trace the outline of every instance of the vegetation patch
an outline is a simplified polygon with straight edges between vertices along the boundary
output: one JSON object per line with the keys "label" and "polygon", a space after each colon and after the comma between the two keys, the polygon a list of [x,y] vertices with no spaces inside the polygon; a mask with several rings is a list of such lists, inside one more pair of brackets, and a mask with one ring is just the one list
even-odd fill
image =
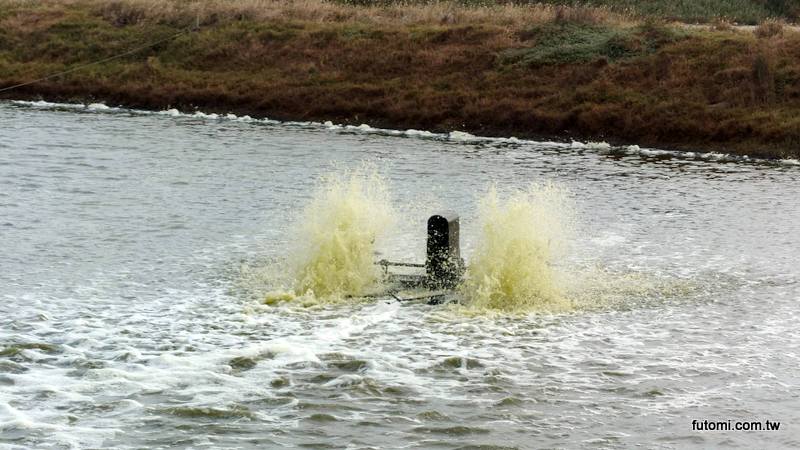
{"label": "vegetation patch", "polygon": [[[800,19],[800,4],[795,0],[621,0],[512,0],[513,4],[548,4],[557,7],[588,7],[606,8],[612,11],[644,17],[656,18],[694,23],[712,23],[720,19],[743,24],[754,25],[764,20],[777,18],[793,21]],[[451,3],[447,0],[334,0],[338,3],[357,6],[388,6],[401,3],[410,4]],[[491,7],[497,4],[498,0],[456,0],[451,2],[461,6],[482,7]]]}
{"label": "vegetation patch", "polygon": [[793,21],[800,18],[800,4],[795,0],[685,0],[681,1],[671,0],[534,0],[556,5],[587,6],[607,7],[614,11],[630,13],[642,17],[659,18],[667,20],[674,20],[692,23],[712,23],[717,19],[723,19],[742,24],[754,25],[762,21],[772,18],[781,18]]}
{"label": "vegetation patch", "polygon": [[663,46],[677,41],[688,36],[685,32],[659,25],[645,25],[629,28],[621,28],[576,24],[547,24],[534,27],[519,34],[520,38],[526,42],[530,41],[533,46],[506,51],[503,55],[503,62],[533,67],[542,65],[586,63],[602,59],[611,61],[654,53]]}

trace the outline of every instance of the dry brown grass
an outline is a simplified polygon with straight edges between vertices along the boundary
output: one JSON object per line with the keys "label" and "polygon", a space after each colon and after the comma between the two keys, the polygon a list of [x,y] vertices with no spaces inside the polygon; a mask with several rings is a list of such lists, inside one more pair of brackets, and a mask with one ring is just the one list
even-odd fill
{"label": "dry brown grass", "polygon": [[770,19],[765,21],[760,24],[755,28],[754,33],[758,38],[765,39],[783,35],[786,25],[785,21],[781,20]]}
{"label": "dry brown grass", "polygon": [[712,22],[710,26],[712,30],[719,31],[732,31],[735,25],[728,20],[722,18],[718,18]]}
{"label": "dry brown grass", "polygon": [[[630,22],[630,18],[601,7],[570,7],[541,4],[516,5],[508,3],[489,6],[466,6],[451,2],[436,2],[424,4],[397,4],[382,6],[354,6],[320,0],[77,0],[49,0],[48,4],[53,8],[80,5],[90,7],[120,26],[138,23],[149,23],[190,24],[197,20],[203,25],[223,23],[234,21],[259,21],[296,20],[308,22],[355,22],[379,25],[405,26],[414,25],[459,25],[490,24],[506,27],[517,28],[539,23],[559,21],[572,21],[584,23],[620,24]],[[26,0],[0,0],[0,5],[7,6],[31,5],[38,2]]]}

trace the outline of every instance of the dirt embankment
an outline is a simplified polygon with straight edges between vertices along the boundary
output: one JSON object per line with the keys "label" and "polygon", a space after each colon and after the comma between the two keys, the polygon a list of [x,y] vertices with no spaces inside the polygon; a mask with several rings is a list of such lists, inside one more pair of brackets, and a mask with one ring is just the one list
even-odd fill
{"label": "dirt embankment", "polygon": [[241,113],[293,120],[323,120],[388,127],[467,131],[473,134],[594,140],[672,148],[718,150],[764,157],[800,157],[800,33],[772,21],[750,32],[720,26],[701,29],[636,20],[599,9],[540,6],[500,6],[492,8],[465,8],[446,4],[382,7],[351,7],[310,0],[292,3],[264,0],[221,2],[59,0],[39,3],[0,0],[0,89],[124,53],[144,43],[157,41],[198,24],[199,28],[148,48],[47,80],[0,93],[3,98],[39,97],[56,100],[98,100],[135,107],[195,109]]}

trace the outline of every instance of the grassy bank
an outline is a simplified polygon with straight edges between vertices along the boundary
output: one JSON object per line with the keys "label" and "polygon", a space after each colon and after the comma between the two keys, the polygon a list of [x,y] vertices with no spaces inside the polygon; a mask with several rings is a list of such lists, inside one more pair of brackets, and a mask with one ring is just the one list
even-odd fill
{"label": "grassy bank", "polygon": [[547,3],[567,5],[586,5],[607,7],[615,11],[623,12],[643,17],[656,17],[667,20],[672,20],[696,23],[712,23],[719,20],[752,25],[757,24],[765,20],[777,18],[792,21],[797,20],[800,15],[800,4],[795,0],[694,0],[686,1],[664,0],[546,0]]}
{"label": "grassy bank", "polygon": [[[687,23],[711,23],[722,21],[747,25],[754,25],[769,19],[779,19],[796,22],[800,16],[800,4],[795,0],[690,0],[686,1],[666,0],[515,0],[511,1],[501,0],[457,0],[460,5],[488,6],[504,3],[526,4],[539,3],[554,5],[578,7],[584,6],[605,8],[618,13],[642,18],[647,17],[670,21],[681,21]],[[399,3],[399,0],[335,0],[343,4],[360,5],[375,5]],[[428,0],[401,0],[405,2],[425,2]]]}
{"label": "grassy bank", "polygon": [[400,128],[462,130],[484,135],[549,136],[679,148],[722,150],[766,157],[800,156],[800,34],[769,21],[751,33],[722,26],[699,30],[655,22],[601,8],[568,8],[545,5],[502,5],[489,8],[466,7],[448,3],[368,7],[305,0],[290,2],[262,0],[217,1],[95,0],[59,0],[48,2],[0,0],[0,89],[114,55],[176,33],[199,22],[200,28],[142,51],[32,85],[0,93],[5,98],[41,97],[58,100],[99,100],[136,107],[193,109],[261,115],[279,119],[324,120]]}

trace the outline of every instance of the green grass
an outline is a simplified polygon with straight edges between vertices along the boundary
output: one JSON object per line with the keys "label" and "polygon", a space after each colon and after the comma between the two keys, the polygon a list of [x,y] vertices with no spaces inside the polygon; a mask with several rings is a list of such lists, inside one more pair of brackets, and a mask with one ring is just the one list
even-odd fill
{"label": "green grass", "polygon": [[617,28],[606,26],[596,26],[566,23],[540,25],[520,34],[521,38],[532,43],[530,47],[511,50],[502,55],[505,63],[519,64],[531,67],[556,64],[570,64],[590,62],[602,59],[612,61],[651,54],[666,44],[675,42],[687,36],[686,34],[675,29],[656,25],[644,25],[632,28]]}
{"label": "green grass", "polygon": [[628,11],[638,15],[653,17],[658,17],[689,22],[708,22],[721,18],[744,24],[756,24],[768,18],[777,17],[792,20],[797,19],[800,12],[800,4],[794,0],[542,0],[542,2],[563,5],[591,5],[608,7],[615,10]]}

